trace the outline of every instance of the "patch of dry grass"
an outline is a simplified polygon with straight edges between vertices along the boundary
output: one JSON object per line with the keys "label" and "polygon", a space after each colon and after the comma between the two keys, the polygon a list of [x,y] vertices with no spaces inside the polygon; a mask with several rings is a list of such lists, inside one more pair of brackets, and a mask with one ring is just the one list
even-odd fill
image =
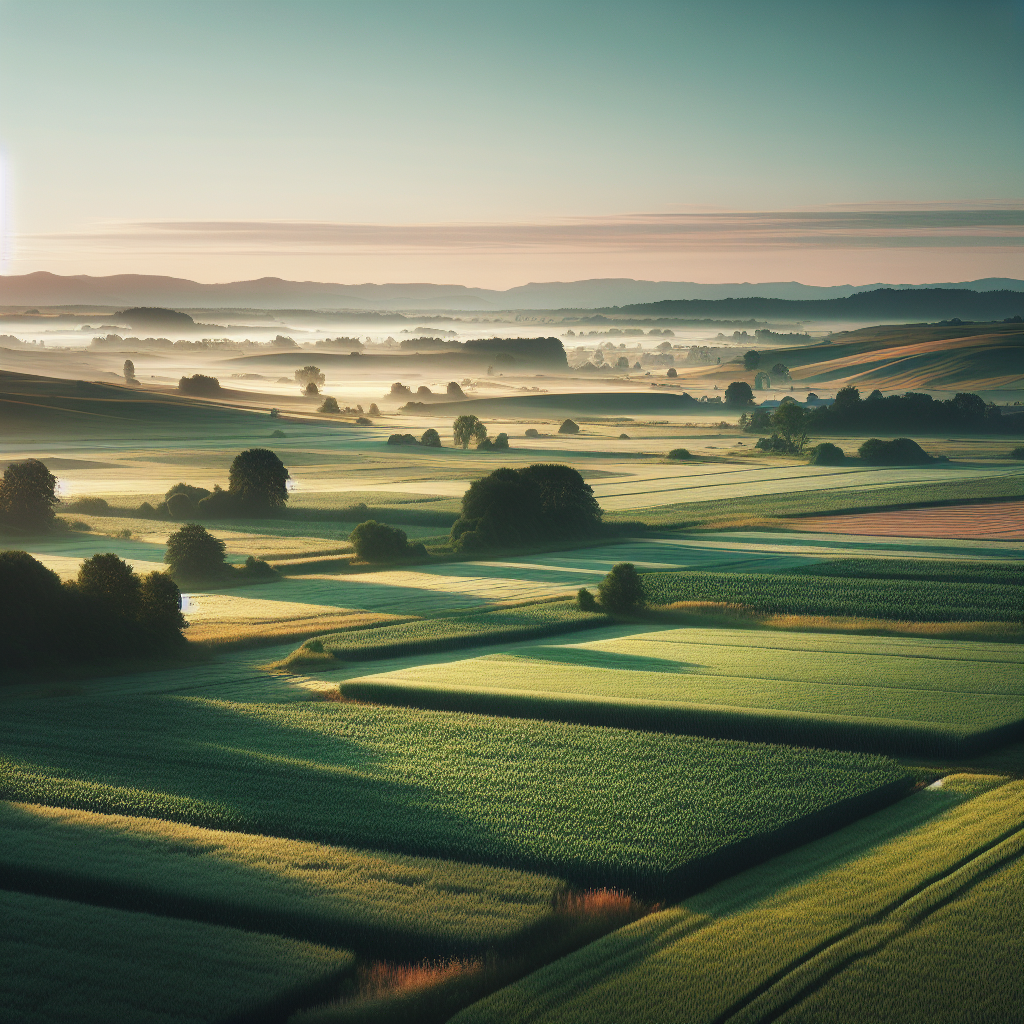
{"label": "patch of dry grass", "polygon": [[[266,646],[295,641],[329,632],[340,632],[410,621],[414,616],[358,611],[346,611],[338,613],[272,621],[220,620],[200,620],[191,622],[186,634],[190,642],[214,648],[218,651]],[[279,668],[299,667],[299,661],[292,665],[282,662],[270,667]]]}

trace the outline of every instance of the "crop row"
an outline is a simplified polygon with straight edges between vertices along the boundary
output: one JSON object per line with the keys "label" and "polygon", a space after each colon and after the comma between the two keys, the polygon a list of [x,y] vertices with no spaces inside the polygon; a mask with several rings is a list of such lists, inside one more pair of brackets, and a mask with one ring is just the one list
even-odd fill
{"label": "crop row", "polygon": [[8,703],[0,727],[0,798],[165,819],[218,828],[539,871],[588,885],[627,887],[656,894],[691,889],[812,836],[901,794],[910,781],[903,769],[884,757],[468,715],[332,703],[263,705],[154,695],[116,701],[96,699]]}
{"label": "crop row", "polygon": [[476,955],[520,937],[523,932],[547,923],[562,883],[552,877],[448,861],[368,852],[288,839],[217,830],[161,820],[0,801],[0,869],[7,887],[157,914],[200,920],[354,949],[359,952],[397,960]]}
{"label": "crop row", "polygon": [[355,963],[351,953],[265,934],[0,890],[0,963],[0,1018],[7,1022],[104,1024],[112,1021],[160,1024],[177,1021],[204,1022],[283,1019],[292,1011],[329,995]]}
{"label": "crop row", "polygon": [[[999,996],[991,1001],[960,1003],[969,990],[957,991],[973,931],[964,928],[947,942],[924,942],[916,949],[927,958],[901,957],[902,967],[880,974],[866,967],[848,990],[823,988],[801,1013],[800,994],[819,985],[851,955],[870,951],[874,942],[889,940],[982,877],[1019,854],[1024,818],[1024,784],[953,776],[939,791],[925,791],[826,837],[718,885],[674,907],[614,933],[482,1001],[453,1018],[453,1024],[584,1021],[595,1024],[749,1022],[775,1019],[853,1024],[867,1020],[886,1022],[972,1020],[992,1023],[1020,1019],[1019,931],[1014,910],[997,910],[992,902],[1000,893],[1019,894],[1019,884],[979,893],[983,902],[974,932],[986,932],[989,919],[1001,926],[990,936],[991,960],[977,963],[981,974],[971,987],[980,995],[990,980]],[[797,1011],[779,1018],[795,1001]],[[887,1012],[872,1012],[881,1003]]]}
{"label": "crop row", "polygon": [[718,602],[740,605],[760,613],[846,616],[908,621],[991,621],[1020,622],[1024,616],[1024,587],[1002,583],[942,582],[929,580],[877,579],[801,575],[686,572],[659,572],[642,574],[646,599],[654,604],[667,605],[679,602]]}
{"label": "crop row", "polygon": [[790,575],[802,576],[881,579],[896,580],[920,580],[991,585],[996,584],[1024,587],[1024,567],[1017,563],[999,563],[979,561],[936,559],[869,558],[854,557],[828,560],[789,570]]}

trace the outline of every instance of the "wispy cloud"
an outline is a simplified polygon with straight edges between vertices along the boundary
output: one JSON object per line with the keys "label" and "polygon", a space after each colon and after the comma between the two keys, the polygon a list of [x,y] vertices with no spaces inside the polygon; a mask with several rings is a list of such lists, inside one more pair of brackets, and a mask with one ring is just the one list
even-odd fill
{"label": "wispy cloud", "polygon": [[724,251],[811,248],[821,249],[1018,247],[1024,243],[1024,201],[977,204],[882,204],[768,212],[730,211],[692,211],[567,219],[530,223],[367,224],[296,221],[157,221],[109,223],[76,232],[33,236],[22,241],[42,247],[63,246],[107,252],[135,252],[148,254],[297,255],[336,253],[414,254],[605,253]]}

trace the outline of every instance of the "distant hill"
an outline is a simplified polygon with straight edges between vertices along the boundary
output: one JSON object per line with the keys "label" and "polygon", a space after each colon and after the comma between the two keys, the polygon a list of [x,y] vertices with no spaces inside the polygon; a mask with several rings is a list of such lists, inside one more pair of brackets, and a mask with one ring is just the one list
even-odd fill
{"label": "distant hill", "polygon": [[406,413],[439,416],[474,414],[481,418],[497,416],[524,417],[601,416],[643,416],[673,414],[713,413],[720,418],[725,410],[721,404],[702,403],[686,394],[628,392],[624,393],[595,393],[553,394],[487,398],[444,403],[409,403],[400,410]]}
{"label": "distant hill", "polygon": [[1024,293],[1024,280],[995,278],[933,285],[844,285],[821,287],[791,282],[709,284],[608,279],[533,283],[503,290],[426,283],[346,284],[291,281],[270,277],[249,281],[208,284],[167,276],[127,274],[98,277],[83,275],[62,276],[42,271],[26,275],[0,276],[0,307],[94,306],[120,310],[128,306],[185,308],[194,310],[226,308],[275,309],[455,311],[586,309],[670,300],[714,300],[758,297],[793,300],[845,298],[859,292],[889,287],[904,291],[957,288],[983,292],[1011,290]]}
{"label": "distant hill", "polygon": [[1024,292],[1006,289],[982,292],[965,289],[930,288],[910,289],[883,288],[839,298],[796,300],[761,297],[712,300],[670,300],[605,308],[599,312],[640,316],[719,317],[723,319],[753,317],[799,320],[849,321],[862,322],[934,321],[957,318],[964,320],[991,321],[1024,315]]}

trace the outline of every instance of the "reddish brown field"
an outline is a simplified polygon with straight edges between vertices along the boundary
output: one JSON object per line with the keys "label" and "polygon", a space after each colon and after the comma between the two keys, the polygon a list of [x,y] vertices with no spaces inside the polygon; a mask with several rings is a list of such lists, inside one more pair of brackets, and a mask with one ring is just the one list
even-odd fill
{"label": "reddish brown field", "polygon": [[1020,500],[981,505],[967,505],[858,514],[810,517],[791,520],[787,525],[791,529],[811,532],[875,536],[1010,540],[1024,541],[1024,503]]}

